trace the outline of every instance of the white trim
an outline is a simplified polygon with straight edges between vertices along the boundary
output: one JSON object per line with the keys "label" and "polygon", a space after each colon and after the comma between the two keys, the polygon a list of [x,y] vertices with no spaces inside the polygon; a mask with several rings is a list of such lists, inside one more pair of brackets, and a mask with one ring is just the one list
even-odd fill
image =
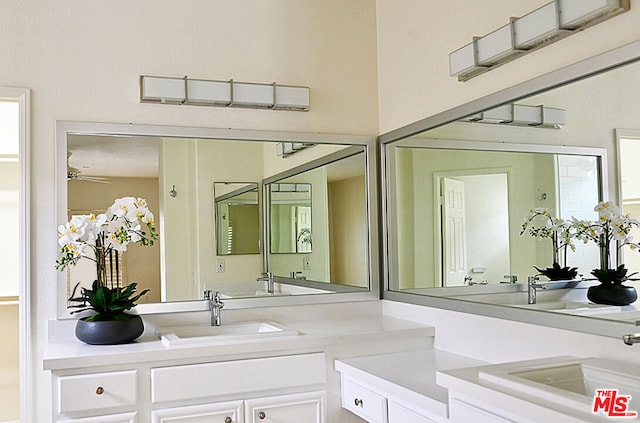
{"label": "white trim", "polygon": [[19,300],[19,343],[20,355],[19,359],[20,367],[20,421],[27,422],[32,421],[33,403],[33,373],[31,331],[31,317],[30,256],[30,160],[30,90],[26,88],[8,88],[0,87],[0,99],[19,101],[19,170],[20,174],[19,205]]}

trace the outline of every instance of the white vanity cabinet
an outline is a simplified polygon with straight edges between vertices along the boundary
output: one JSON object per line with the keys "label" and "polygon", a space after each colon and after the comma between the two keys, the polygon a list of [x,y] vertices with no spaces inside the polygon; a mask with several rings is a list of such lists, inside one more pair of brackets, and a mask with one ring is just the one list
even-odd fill
{"label": "white vanity cabinet", "polygon": [[279,356],[214,362],[184,363],[163,366],[161,362],[145,362],[132,369],[82,373],[82,368],[75,370],[53,371],[54,422],[131,423],[150,422],[157,423],[268,423],[324,423],[326,412],[326,357],[324,353],[308,353]]}
{"label": "white vanity cabinet", "polygon": [[437,384],[435,379],[438,370],[471,366],[482,363],[467,357],[436,350],[421,350],[415,351],[360,357],[342,360],[336,360],[334,366],[341,374],[341,389],[342,407],[371,423],[448,423],[448,391]]}

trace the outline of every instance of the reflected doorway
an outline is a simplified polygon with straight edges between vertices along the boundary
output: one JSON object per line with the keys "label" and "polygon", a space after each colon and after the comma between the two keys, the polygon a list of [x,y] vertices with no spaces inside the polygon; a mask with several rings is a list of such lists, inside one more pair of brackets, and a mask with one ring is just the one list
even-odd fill
{"label": "reflected doorway", "polygon": [[[640,166],[638,166],[638,160],[640,157],[640,130],[617,130],[618,180],[618,189],[619,203],[623,213],[629,213],[637,218],[640,216]],[[629,274],[640,272],[640,253],[625,247],[622,252],[624,263],[628,269]],[[634,240],[640,240],[640,230],[637,228],[633,228],[631,234]],[[634,286],[640,290],[640,283],[637,281],[629,281],[625,284]]]}
{"label": "reflected doorway", "polygon": [[510,251],[508,169],[479,169],[457,173],[454,171],[434,173],[439,188],[439,219],[442,236],[436,251],[440,250],[441,260],[441,271],[437,278],[443,287],[459,286],[492,282],[497,283],[510,273]]}

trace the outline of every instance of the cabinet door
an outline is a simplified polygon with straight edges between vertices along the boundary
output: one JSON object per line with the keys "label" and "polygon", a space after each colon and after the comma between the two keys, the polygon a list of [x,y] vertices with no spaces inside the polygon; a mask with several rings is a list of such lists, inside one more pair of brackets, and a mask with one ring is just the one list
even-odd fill
{"label": "cabinet door", "polygon": [[133,413],[114,414],[106,416],[99,416],[83,418],[73,419],[70,420],[66,419],[57,420],[57,423],[137,423],[137,413],[133,412]]}
{"label": "cabinet door", "polygon": [[245,407],[246,423],[325,423],[325,392],[310,392],[301,394],[285,395],[272,397],[253,399],[245,401]]}
{"label": "cabinet door", "polygon": [[202,405],[178,407],[174,408],[157,410],[152,411],[151,423],[242,423],[243,419],[242,412],[243,412],[242,401],[231,401],[233,402],[218,403]]}

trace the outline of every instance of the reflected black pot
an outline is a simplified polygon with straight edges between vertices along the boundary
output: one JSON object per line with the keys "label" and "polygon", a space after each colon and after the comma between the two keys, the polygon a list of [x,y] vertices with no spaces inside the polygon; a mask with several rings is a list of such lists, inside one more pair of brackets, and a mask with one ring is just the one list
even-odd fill
{"label": "reflected black pot", "polygon": [[598,304],[602,304],[618,306],[623,306],[628,305],[637,300],[637,293],[635,288],[618,284],[602,284],[589,287],[587,294],[587,298],[592,302]]}
{"label": "reflected black pot", "polygon": [[78,320],[76,326],[75,335],[81,341],[93,345],[112,345],[129,343],[136,339],[143,333],[144,329],[142,318],[138,315],[124,314],[125,318],[118,320],[94,321],[87,321],[83,319]]}

